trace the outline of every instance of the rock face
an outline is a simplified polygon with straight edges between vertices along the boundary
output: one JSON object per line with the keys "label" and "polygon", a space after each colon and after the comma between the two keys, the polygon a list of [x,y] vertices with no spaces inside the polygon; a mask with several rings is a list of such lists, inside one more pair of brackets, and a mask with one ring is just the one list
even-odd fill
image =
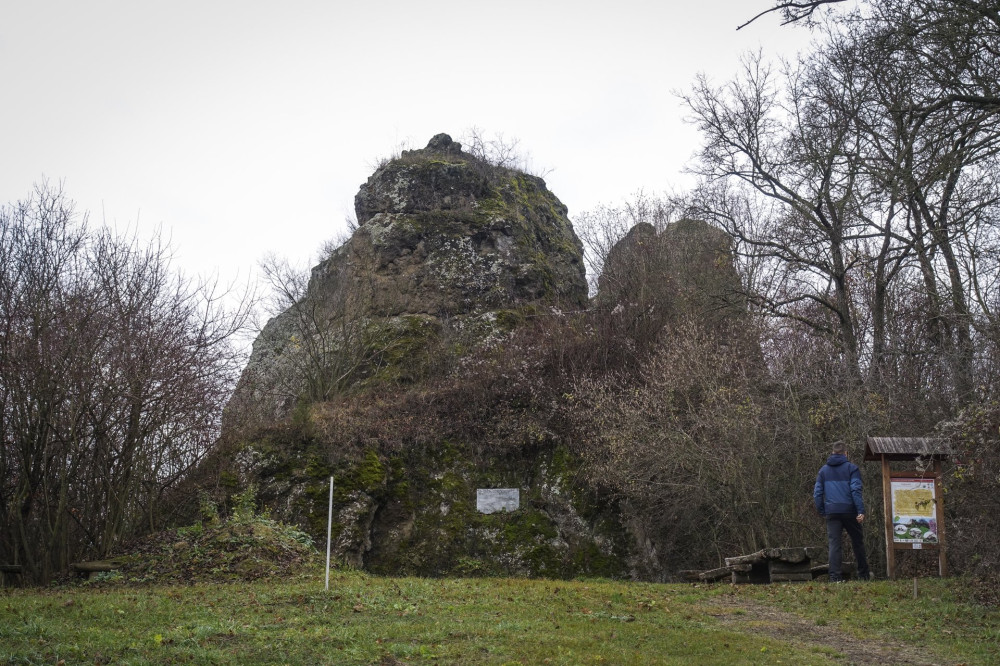
{"label": "rock face", "polygon": [[[625,537],[613,510],[574,487],[577,463],[564,447],[545,437],[532,436],[523,450],[505,455],[476,454],[477,441],[450,441],[444,435],[395,448],[374,437],[355,438],[335,451],[315,432],[338,424],[336,396],[348,394],[365,403],[368,389],[418,387],[441,358],[467,358],[506,335],[529,315],[580,310],[589,305],[581,246],[562,204],[537,177],[492,165],[463,152],[460,145],[441,133],[422,150],[409,151],[377,168],[355,198],[358,227],[350,239],[314,268],[304,294],[263,328],[227,413],[229,439],[234,451],[223,464],[222,485],[258,484],[260,498],[277,518],[298,524],[319,537],[325,530],[328,477],[335,477],[333,552],[338,561],[377,572],[431,575],[618,576],[627,574]],[[475,509],[478,488],[520,488],[521,505],[517,511],[483,514]]]}
{"label": "rock face", "polygon": [[[371,261],[376,298],[372,311],[385,317],[404,313],[443,316],[463,315],[528,303],[577,308],[586,305],[586,287],[581,246],[566,215],[566,207],[548,191],[540,178],[487,164],[466,154],[446,135],[437,135],[424,150],[409,151],[377,170],[354,199],[359,228],[351,242],[358,259]],[[335,273],[339,266],[319,266],[317,278]]]}
{"label": "rock face", "polygon": [[[605,576],[663,579],[663,569],[641,516],[625,516],[616,502],[581,481],[581,460],[570,430],[560,427],[566,394],[541,392],[528,362],[530,335],[593,331],[591,312],[543,320],[564,322],[565,328],[524,327],[525,338],[506,347],[529,316],[593,309],[588,299],[581,246],[562,205],[539,178],[477,160],[443,133],[421,150],[408,151],[379,167],[355,196],[358,226],[351,238],[313,269],[305,292],[262,330],[223,423],[228,450],[220,455],[218,487],[234,489],[257,483],[260,499],[277,518],[298,524],[316,537],[325,536],[329,479],[334,478],[333,554],[339,561],[380,573],[432,575]],[[658,235],[650,225],[636,227],[608,256],[595,307],[613,313],[611,339],[637,338],[648,322],[648,339],[655,338],[663,316],[682,311],[713,312],[736,280],[726,237],[701,222],[679,222]],[[476,510],[478,489],[519,488],[518,510],[486,514]],[[517,363],[489,375],[491,346]],[[468,379],[481,371],[490,383],[486,389]],[[450,359],[461,371],[441,369],[442,359]],[[614,324],[619,315],[642,326]]]}
{"label": "rock face", "polygon": [[564,205],[549,191],[541,178],[489,164],[468,154],[446,134],[438,134],[421,150],[408,151],[380,167],[361,188],[355,199],[358,228],[349,240],[313,269],[306,294],[266,325],[255,344],[231,409],[268,422],[286,416],[298,400],[325,400],[338,390],[380,378],[404,382],[414,377],[443,336],[487,337],[504,313],[529,308],[581,309],[587,305],[587,292],[581,244],[573,230]]}
{"label": "rock face", "polygon": [[741,296],[741,281],[734,264],[730,238],[722,231],[698,220],[681,220],[669,224],[659,233],[648,223],[637,224],[609,253],[599,280],[597,302],[599,306],[615,309],[624,316],[654,315],[660,326],[686,316],[694,318],[706,326],[711,327],[743,317],[746,313],[746,306]]}

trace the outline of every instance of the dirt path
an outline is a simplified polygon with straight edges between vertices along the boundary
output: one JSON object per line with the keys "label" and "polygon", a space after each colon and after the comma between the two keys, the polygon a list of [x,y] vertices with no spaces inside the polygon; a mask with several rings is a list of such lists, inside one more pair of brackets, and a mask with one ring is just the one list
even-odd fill
{"label": "dirt path", "polygon": [[710,607],[706,610],[726,627],[745,633],[761,633],[776,639],[819,648],[831,658],[840,659],[847,664],[901,664],[929,666],[945,663],[927,655],[924,651],[911,646],[882,639],[872,640],[858,638],[834,624],[819,625],[812,621],[774,607],[747,599],[719,598],[715,606],[717,612]]}

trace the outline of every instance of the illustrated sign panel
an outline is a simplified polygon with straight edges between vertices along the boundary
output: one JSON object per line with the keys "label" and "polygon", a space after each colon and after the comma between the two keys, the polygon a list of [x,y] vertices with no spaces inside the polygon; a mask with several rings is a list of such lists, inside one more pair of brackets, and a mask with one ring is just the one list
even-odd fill
{"label": "illustrated sign panel", "polygon": [[477,509],[480,513],[489,514],[504,511],[513,511],[519,508],[519,488],[513,488],[511,489],[477,489]]}
{"label": "illustrated sign panel", "polygon": [[891,494],[893,522],[893,539],[894,543],[933,544],[938,543],[936,513],[935,485],[933,480],[921,479],[893,478],[891,482]]}

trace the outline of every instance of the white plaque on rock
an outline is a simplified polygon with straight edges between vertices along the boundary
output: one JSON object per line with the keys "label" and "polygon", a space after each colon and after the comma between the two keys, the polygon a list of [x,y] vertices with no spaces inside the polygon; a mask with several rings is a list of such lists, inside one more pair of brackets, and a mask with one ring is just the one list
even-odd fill
{"label": "white plaque on rock", "polygon": [[513,511],[519,508],[519,488],[502,488],[500,489],[477,489],[477,510],[481,513],[489,514],[504,511]]}

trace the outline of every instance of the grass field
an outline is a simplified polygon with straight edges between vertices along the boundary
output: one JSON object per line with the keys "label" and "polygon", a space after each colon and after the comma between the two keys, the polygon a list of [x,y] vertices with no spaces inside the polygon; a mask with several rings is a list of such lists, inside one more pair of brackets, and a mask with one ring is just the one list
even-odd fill
{"label": "grass field", "polygon": [[124,586],[110,582],[53,588],[0,590],[0,664],[149,663],[519,664],[771,664],[900,663],[988,664],[1000,662],[1000,612],[975,602],[971,583],[961,579],[921,581],[917,600],[910,581],[839,584],[779,584],[764,586],[653,584],[601,581],[376,578],[359,572],[334,572],[329,593],[323,590],[323,572],[315,570],[284,580],[181,586]]}

